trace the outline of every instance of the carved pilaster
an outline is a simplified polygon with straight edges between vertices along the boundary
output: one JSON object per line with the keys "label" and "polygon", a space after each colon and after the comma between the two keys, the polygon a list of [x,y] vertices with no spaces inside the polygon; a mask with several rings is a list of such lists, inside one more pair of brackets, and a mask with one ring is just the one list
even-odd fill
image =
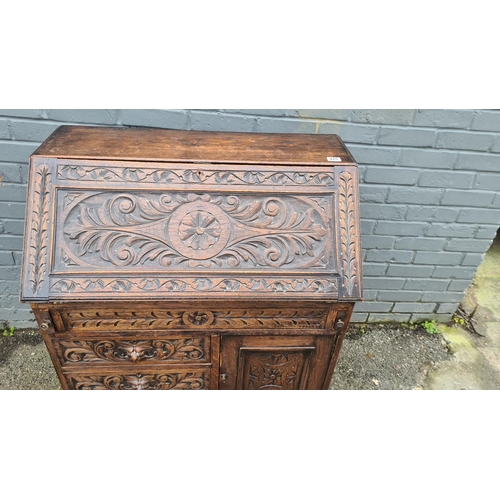
{"label": "carved pilaster", "polygon": [[28,205],[30,209],[27,214],[25,241],[24,251],[27,255],[24,266],[25,280],[23,280],[23,298],[42,299],[48,295],[49,251],[49,235],[51,224],[52,193],[51,188],[52,184],[53,160],[45,159],[37,159],[31,165],[31,179],[28,196]]}
{"label": "carved pilaster", "polygon": [[359,241],[360,237],[357,230],[357,211],[356,174],[356,169],[352,168],[347,168],[338,173],[338,199],[339,221],[339,245],[342,274],[339,289],[339,297],[361,297],[361,286]]}

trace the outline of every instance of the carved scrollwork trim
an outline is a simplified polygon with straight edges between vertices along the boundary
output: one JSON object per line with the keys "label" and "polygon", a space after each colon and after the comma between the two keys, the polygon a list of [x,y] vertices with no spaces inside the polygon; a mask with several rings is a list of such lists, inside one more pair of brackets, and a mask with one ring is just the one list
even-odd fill
{"label": "carved scrollwork trim", "polygon": [[261,170],[239,171],[196,169],[176,169],[154,168],[150,169],[125,167],[72,165],[59,165],[57,171],[57,178],[61,180],[152,183],[162,183],[168,185],[194,185],[198,184],[209,185],[270,185],[274,186],[295,185],[304,185],[308,184],[320,186],[334,186],[334,175],[329,172],[263,171]]}
{"label": "carved scrollwork trim", "polygon": [[84,362],[96,363],[109,361],[116,362],[136,363],[164,361],[201,361],[205,359],[205,338],[181,338],[165,340],[156,339],[152,340],[136,340],[132,341],[120,340],[93,341],[89,340],[59,341],[64,362],[70,364]]}
{"label": "carved scrollwork trim", "polygon": [[209,293],[228,294],[235,292],[242,295],[251,294],[259,294],[274,295],[284,293],[299,295],[308,294],[327,295],[334,298],[338,295],[338,289],[337,278],[209,278],[175,278],[171,279],[159,278],[139,278],[135,279],[121,278],[68,278],[52,279],[50,290],[54,296],[66,296],[74,292],[92,293],[94,297],[113,295],[139,293],[143,296],[149,294],[153,295],[157,292],[165,292],[171,296],[188,294],[201,296]]}

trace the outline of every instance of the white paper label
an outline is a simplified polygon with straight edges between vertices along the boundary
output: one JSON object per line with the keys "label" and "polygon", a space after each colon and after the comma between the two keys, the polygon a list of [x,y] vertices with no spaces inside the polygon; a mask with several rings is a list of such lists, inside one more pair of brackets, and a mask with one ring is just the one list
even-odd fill
{"label": "white paper label", "polygon": [[339,157],[327,157],[327,161],[330,162],[340,162],[343,160]]}

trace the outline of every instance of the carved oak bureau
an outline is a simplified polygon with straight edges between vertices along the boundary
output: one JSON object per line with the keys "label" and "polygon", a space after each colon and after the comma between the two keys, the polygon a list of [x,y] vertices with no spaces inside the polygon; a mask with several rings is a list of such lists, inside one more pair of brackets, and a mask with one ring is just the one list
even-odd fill
{"label": "carved oak bureau", "polygon": [[268,134],[177,131],[158,129],[63,126],[56,130],[31,157],[23,258],[21,301],[30,302],[63,389],[328,389],[355,301],[362,300],[357,165],[340,138],[334,135]]}

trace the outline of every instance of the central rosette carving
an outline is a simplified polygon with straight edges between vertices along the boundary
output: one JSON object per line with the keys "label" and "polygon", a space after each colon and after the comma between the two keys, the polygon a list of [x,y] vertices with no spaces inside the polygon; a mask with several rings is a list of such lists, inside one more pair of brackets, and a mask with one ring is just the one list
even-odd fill
{"label": "central rosette carving", "polygon": [[197,199],[182,205],[174,211],[167,228],[169,238],[174,249],[184,256],[190,258],[190,263],[196,262],[209,264],[208,259],[216,255],[224,249],[230,237],[230,223],[228,217],[221,208],[203,199]]}
{"label": "central rosette carving", "polygon": [[221,233],[221,226],[219,221],[212,213],[205,211],[195,211],[185,216],[181,221],[178,232],[180,238],[186,246],[196,250],[205,250],[213,246],[219,240]]}
{"label": "central rosette carving", "polygon": [[213,313],[209,311],[187,311],[183,314],[182,318],[184,322],[187,326],[196,327],[208,327],[214,322],[215,318]]}

